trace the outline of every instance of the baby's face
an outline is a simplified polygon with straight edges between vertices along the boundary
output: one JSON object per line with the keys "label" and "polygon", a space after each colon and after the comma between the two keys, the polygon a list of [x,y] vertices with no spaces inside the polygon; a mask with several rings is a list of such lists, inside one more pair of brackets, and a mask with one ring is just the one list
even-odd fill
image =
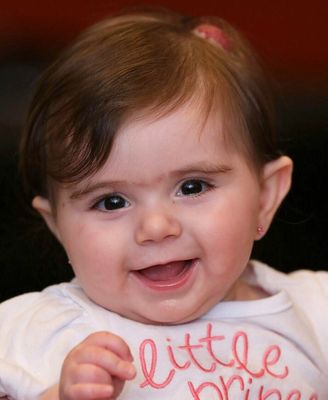
{"label": "baby's face", "polygon": [[143,120],[132,121],[123,126],[116,138],[110,155],[105,165],[93,176],[73,187],[59,189],[55,232],[65,248],[79,282],[92,300],[104,307],[129,318],[147,323],[169,323],[176,324],[197,318],[221,300],[236,298],[236,285],[248,262],[259,221],[261,189],[258,177],[251,171],[245,158],[224,143],[221,123],[219,117],[208,119],[205,125],[196,110],[189,106],[157,120]]}

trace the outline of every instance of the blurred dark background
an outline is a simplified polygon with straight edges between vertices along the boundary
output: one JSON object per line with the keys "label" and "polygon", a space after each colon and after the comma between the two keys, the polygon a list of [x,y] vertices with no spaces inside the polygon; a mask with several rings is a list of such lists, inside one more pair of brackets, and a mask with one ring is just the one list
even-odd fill
{"label": "blurred dark background", "polygon": [[[284,271],[291,271],[298,268],[327,269],[328,261],[328,241],[327,236],[328,214],[327,196],[328,166],[328,130],[327,126],[328,104],[328,36],[327,32],[328,4],[325,0],[302,1],[240,0],[163,0],[143,2],[144,5],[161,5],[189,15],[219,15],[241,29],[263,58],[276,82],[278,121],[281,148],[294,159],[295,164],[293,188],[280,210],[274,223],[265,238],[255,245],[254,256]],[[0,266],[1,270],[0,301],[22,292],[41,289],[49,284],[69,279],[72,274],[62,251],[52,237],[33,220],[26,210],[17,169],[18,139],[23,125],[28,103],[39,75],[65,45],[74,38],[82,29],[121,8],[137,5],[139,1],[83,0],[32,1],[14,0],[8,2],[0,0],[0,227]]]}

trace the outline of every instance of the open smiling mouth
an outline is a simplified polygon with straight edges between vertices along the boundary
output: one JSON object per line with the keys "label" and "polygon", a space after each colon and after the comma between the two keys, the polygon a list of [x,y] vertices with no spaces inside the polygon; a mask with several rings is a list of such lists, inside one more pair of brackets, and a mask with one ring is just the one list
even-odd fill
{"label": "open smiling mouth", "polygon": [[196,259],[191,259],[189,260],[175,261],[165,264],[155,265],[133,272],[134,274],[143,284],[152,289],[159,290],[170,290],[177,289],[181,287],[187,283],[192,274],[194,267],[196,263]]}

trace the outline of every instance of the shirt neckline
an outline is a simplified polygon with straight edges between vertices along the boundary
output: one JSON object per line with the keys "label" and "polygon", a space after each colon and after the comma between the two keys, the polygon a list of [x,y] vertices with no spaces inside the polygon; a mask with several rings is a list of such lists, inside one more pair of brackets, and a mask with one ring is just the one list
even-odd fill
{"label": "shirt neckline", "polygon": [[288,295],[285,291],[281,291],[264,299],[244,301],[223,301],[216,305],[208,312],[199,319],[210,319],[215,317],[224,318],[237,318],[252,317],[273,314],[282,312],[290,308],[292,304]]}

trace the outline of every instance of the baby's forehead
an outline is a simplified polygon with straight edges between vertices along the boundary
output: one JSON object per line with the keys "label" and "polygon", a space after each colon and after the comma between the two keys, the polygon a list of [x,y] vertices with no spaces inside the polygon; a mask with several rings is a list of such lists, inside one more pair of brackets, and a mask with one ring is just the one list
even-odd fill
{"label": "baby's forehead", "polygon": [[142,173],[146,174],[149,169],[157,168],[162,171],[162,175],[171,170],[181,171],[186,170],[193,164],[194,170],[203,169],[205,164],[212,164],[217,161],[220,165],[227,165],[232,156],[245,157],[245,152],[240,151],[225,130],[225,126],[218,113],[211,113],[205,118],[203,114],[189,104],[156,118],[148,115],[136,118],[131,118],[120,128],[115,137],[112,148],[104,165],[96,173],[99,177],[103,168],[108,171],[119,180],[120,173],[128,170],[128,174],[133,175],[141,167]]}
{"label": "baby's forehead", "polygon": [[224,147],[226,151],[240,152],[242,154],[246,154],[246,136],[244,131],[244,127],[230,109],[219,98],[209,104],[204,98],[203,94],[199,94],[195,93],[192,98],[181,104],[175,104],[160,108],[149,108],[135,112],[125,119],[120,125],[115,135],[113,142],[113,149],[118,144],[120,136],[129,135],[131,144],[130,151],[133,157],[133,142],[144,140],[147,145],[147,136],[153,136],[157,137],[159,141],[166,141],[166,137],[165,132],[169,132],[173,131],[177,137],[181,137],[181,151],[185,147],[183,141],[185,136],[190,134],[195,135],[198,139],[198,146],[201,142],[202,138],[205,134],[210,136],[214,146]]}

